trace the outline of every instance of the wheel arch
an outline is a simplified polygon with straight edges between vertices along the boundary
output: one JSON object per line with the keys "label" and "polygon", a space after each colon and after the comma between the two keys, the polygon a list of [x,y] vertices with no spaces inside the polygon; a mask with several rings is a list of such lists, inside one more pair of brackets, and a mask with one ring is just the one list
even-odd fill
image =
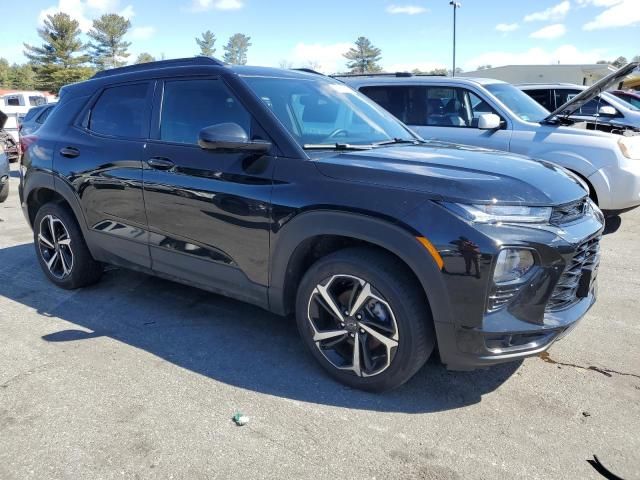
{"label": "wheel arch", "polygon": [[272,249],[269,294],[270,310],[285,315],[292,313],[294,308],[297,286],[305,271],[314,261],[331,252],[354,245],[364,245],[376,247],[389,253],[398,258],[417,279],[427,299],[434,321],[450,321],[450,310],[447,306],[447,297],[441,272],[428,252],[409,230],[384,220],[361,214],[332,211],[314,211],[301,214],[289,222],[276,234],[276,240]]}
{"label": "wheel arch", "polygon": [[29,222],[32,227],[38,210],[45,204],[54,201],[64,202],[72,211],[84,235],[86,232],[86,221],[78,198],[73,189],[63,181],[56,179],[50,174],[42,172],[33,172],[28,178],[23,193],[25,213]]}

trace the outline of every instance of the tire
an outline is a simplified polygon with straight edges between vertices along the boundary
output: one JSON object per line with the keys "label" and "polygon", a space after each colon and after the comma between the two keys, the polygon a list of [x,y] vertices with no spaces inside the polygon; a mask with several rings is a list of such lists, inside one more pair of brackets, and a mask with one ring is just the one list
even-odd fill
{"label": "tire", "polygon": [[6,201],[9,195],[10,191],[10,184],[8,180],[1,188],[0,186],[0,203]]}
{"label": "tire", "polygon": [[[394,257],[374,248],[348,248],[323,257],[313,264],[305,274],[297,291],[296,306],[296,320],[301,337],[315,358],[332,377],[353,388],[376,392],[386,391],[400,386],[412,377],[427,361],[435,346],[433,322],[424,292],[407,267]],[[353,347],[357,342],[359,346],[357,354]]]}
{"label": "tire", "polygon": [[50,281],[59,287],[66,289],[75,289],[93,284],[99,280],[103,272],[103,265],[93,259],[87,247],[79,226],[73,214],[67,207],[60,203],[48,203],[41,207],[36,215],[33,227],[36,254],[42,270]]}

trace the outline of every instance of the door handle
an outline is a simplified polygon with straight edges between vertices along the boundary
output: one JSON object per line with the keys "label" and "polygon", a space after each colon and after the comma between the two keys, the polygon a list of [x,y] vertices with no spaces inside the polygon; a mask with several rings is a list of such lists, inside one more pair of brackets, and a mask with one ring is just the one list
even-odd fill
{"label": "door handle", "polygon": [[155,169],[162,170],[166,170],[170,169],[175,166],[174,162],[167,158],[163,157],[152,157],[147,160],[148,165]]}
{"label": "door handle", "polygon": [[64,147],[60,150],[60,154],[64,157],[69,158],[74,158],[79,156],[80,152],[77,148],[73,147]]}

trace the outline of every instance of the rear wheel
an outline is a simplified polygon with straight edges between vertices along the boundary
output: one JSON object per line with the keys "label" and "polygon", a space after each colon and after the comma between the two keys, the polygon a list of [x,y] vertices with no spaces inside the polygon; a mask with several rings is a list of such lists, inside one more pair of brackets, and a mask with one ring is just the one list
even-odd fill
{"label": "rear wheel", "polygon": [[306,273],[298,290],[296,309],[296,317],[301,336],[315,358],[334,378],[352,387],[372,391],[383,391],[398,387],[414,375],[424,365],[435,345],[432,321],[424,294],[408,269],[399,260],[378,250],[353,248],[339,251],[317,261]]}
{"label": "rear wheel", "polygon": [[59,203],[49,203],[40,208],[36,216],[34,224],[34,242],[38,259],[42,269],[51,282],[62,288],[73,289],[87,286],[99,280],[103,271],[103,266],[91,256],[75,218],[68,208]]}

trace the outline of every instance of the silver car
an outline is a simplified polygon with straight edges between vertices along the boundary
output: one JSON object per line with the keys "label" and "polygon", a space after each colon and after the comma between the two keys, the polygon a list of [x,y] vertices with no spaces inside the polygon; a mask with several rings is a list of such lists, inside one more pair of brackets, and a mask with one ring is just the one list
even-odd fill
{"label": "silver car", "polygon": [[619,81],[639,65],[634,63],[620,69],[574,97],[570,103],[551,113],[513,85],[492,79],[401,74],[338,76],[342,81],[365,94],[392,113],[425,139],[430,139],[507,151],[553,162],[573,172],[583,180],[593,199],[607,215],[614,215],[640,206],[640,136],[615,135],[611,133],[587,130],[583,123],[579,129],[568,115]]}
{"label": "silver car", "polygon": [[[573,113],[570,118],[577,121],[587,123],[587,128],[609,132],[622,134],[628,131],[640,132],[640,109],[608,92],[603,93],[584,104]],[[588,89],[587,87],[570,84],[521,84],[516,86],[550,111],[555,110],[569,102],[580,93]]]}

